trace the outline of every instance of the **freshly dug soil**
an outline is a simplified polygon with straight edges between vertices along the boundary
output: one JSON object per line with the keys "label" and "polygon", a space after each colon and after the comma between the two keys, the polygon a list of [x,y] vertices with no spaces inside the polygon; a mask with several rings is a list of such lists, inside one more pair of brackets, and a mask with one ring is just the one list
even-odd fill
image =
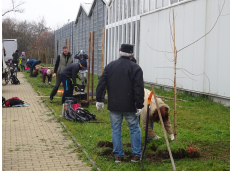
{"label": "freshly dug soil", "polygon": [[[181,159],[186,157],[193,158],[198,158],[200,157],[200,153],[197,151],[193,151],[190,153],[184,149],[178,149],[178,151],[176,152],[172,152],[172,155],[174,159]],[[170,158],[169,153],[167,150],[160,150],[158,151],[157,152],[157,156],[164,158]]]}
{"label": "freshly dug soil", "polygon": [[[157,146],[154,144],[148,147],[150,150],[154,152],[145,153],[145,160],[150,163],[153,162],[161,162],[165,159],[169,159],[169,152],[166,150],[158,150],[157,152]],[[100,151],[100,155],[105,156],[107,156],[107,161],[115,160],[115,158],[112,153],[113,149],[113,144],[112,142],[104,141],[99,141],[97,144],[97,148],[105,148],[101,153]],[[172,155],[174,159],[181,159],[186,157],[193,158],[198,158],[201,156],[199,152],[197,151],[191,151],[189,154],[189,151],[184,149],[178,149],[178,151],[176,152],[172,152]],[[123,161],[124,162],[130,162],[132,157],[130,151],[124,151],[125,155]],[[125,143],[127,144],[124,144],[122,145],[128,148],[131,147],[131,143]]]}
{"label": "freshly dug soil", "polygon": [[101,148],[108,147],[113,148],[113,143],[111,142],[103,141],[99,141],[97,144],[97,148]]}
{"label": "freshly dug soil", "polygon": [[147,153],[145,156],[145,157],[147,161],[147,162],[151,163],[152,162],[157,162],[155,163],[159,162],[162,162],[163,158],[157,156],[153,153]]}

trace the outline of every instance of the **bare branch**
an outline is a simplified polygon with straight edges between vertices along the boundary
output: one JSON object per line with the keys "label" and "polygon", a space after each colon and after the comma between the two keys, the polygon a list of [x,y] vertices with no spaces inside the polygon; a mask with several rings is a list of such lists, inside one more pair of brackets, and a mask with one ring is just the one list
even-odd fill
{"label": "bare branch", "polygon": [[13,0],[12,1],[12,9],[10,9],[3,13],[2,16],[3,16],[8,13],[11,12],[23,13],[24,11],[24,9],[18,8],[24,4],[26,3],[24,2],[20,2],[19,4],[15,5],[15,1]]}
{"label": "bare branch", "polygon": [[204,35],[195,41],[184,47],[177,51],[178,52],[179,52],[184,49],[190,46],[198,41],[207,35],[213,30],[217,23],[219,18],[221,15],[221,13],[222,11],[226,0],[224,0],[224,2],[221,10],[218,16],[216,21],[211,29]]}

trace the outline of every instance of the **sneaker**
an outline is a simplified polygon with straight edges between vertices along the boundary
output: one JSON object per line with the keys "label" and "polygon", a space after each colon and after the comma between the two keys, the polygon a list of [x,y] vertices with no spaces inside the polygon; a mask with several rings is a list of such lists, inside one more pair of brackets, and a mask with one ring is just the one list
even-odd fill
{"label": "sneaker", "polygon": [[121,163],[122,158],[118,156],[115,156],[115,163]]}
{"label": "sneaker", "polygon": [[136,155],[134,155],[131,160],[131,162],[139,162],[140,161],[140,157],[139,157]]}
{"label": "sneaker", "polygon": [[50,97],[49,103],[50,102],[51,104],[53,100],[54,99]]}

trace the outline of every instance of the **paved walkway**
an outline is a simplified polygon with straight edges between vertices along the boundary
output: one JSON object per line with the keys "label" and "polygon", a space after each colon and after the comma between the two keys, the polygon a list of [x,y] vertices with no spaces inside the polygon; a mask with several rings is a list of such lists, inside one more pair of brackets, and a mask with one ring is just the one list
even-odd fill
{"label": "paved walkway", "polygon": [[47,170],[51,171],[56,170],[63,171],[74,170],[87,171],[92,168],[85,165],[87,164],[79,160],[76,151],[75,153],[71,153],[74,149],[69,147],[74,143],[62,132],[63,130],[61,124],[57,122],[53,119],[52,113],[37,96],[38,96],[24,77],[22,73],[18,73],[18,78],[22,84],[13,86],[10,82],[7,86],[2,86],[2,95],[7,99],[14,97],[18,97],[32,106],[26,107],[17,107],[3,108],[2,111],[2,171],[16,170],[18,171]]}

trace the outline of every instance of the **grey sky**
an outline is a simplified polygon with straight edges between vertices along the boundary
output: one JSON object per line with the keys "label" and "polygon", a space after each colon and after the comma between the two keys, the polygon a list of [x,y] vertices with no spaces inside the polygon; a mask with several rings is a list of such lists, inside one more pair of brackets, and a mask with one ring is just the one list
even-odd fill
{"label": "grey sky", "polygon": [[[15,0],[16,4],[23,1],[26,3],[20,7],[25,9],[24,13],[17,13],[11,12],[2,17],[2,19],[7,18],[7,17],[14,18],[20,21],[28,20],[29,21],[37,21],[44,16],[45,19],[48,27],[52,28],[53,30],[57,28],[57,26],[60,26],[68,22],[68,18],[70,21],[74,21],[77,15],[78,10],[81,2],[91,3],[94,0]],[[12,9],[12,5],[11,0],[2,0],[2,12],[4,12],[9,9]]]}

